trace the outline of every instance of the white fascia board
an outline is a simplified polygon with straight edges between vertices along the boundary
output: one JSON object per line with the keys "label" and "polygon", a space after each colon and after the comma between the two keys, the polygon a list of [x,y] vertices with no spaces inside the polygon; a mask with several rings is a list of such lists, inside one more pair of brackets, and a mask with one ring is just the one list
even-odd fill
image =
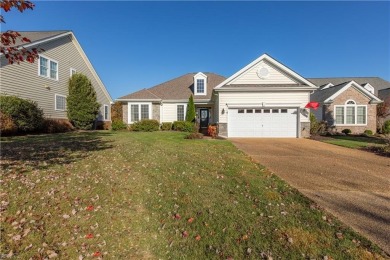
{"label": "white fascia board", "polygon": [[203,78],[207,78],[207,75],[203,74],[205,73],[199,72],[193,76],[195,77],[193,78],[200,76],[205,77]]}
{"label": "white fascia board", "polygon": [[313,91],[313,88],[309,87],[291,87],[287,88],[273,87],[261,88],[263,87],[245,88],[235,87],[233,88],[225,88],[215,89],[216,92],[269,92],[276,91],[274,92],[286,91],[284,92],[293,91]]}
{"label": "white fascia board", "polygon": [[266,54],[264,54],[237,72],[215,87],[214,89],[218,89],[230,82],[251,68],[258,63],[263,60],[266,60],[283,71],[286,72],[294,77],[299,80],[311,87],[311,89],[317,89],[318,87],[298,74],[293,71],[287,67]]}
{"label": "white fascia board", "polygon": [[339,95],[349,88],[349,87],[354,86],[359,90],[372,99],[373,100],[369,102],[376,103],[380,103],[383,101],[381,100],[373,94],[371,93],[363,87],[354,81],[352,81],[350,82],[338,91],[331,96],[327,98],[324,102],[325,103],[332,101]]}

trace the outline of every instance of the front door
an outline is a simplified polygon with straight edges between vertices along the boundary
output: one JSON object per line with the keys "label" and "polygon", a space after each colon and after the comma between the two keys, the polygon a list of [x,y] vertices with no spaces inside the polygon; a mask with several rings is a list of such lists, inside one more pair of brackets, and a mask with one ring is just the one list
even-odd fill
{"label": "front door", "polygon": [[206,130],[209,124],[209,109],[200,109],[200,128],[203,129],[201,128],[206,128]]}

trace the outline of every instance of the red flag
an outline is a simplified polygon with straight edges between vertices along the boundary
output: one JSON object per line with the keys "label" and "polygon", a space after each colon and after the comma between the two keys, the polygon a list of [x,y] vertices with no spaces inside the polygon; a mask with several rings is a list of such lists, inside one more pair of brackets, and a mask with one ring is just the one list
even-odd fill
{"label": "red flag", "polygon": [[317,110],[320,104],[317,102],[310,102],[304,107],[307,108],[312,108],[316,110],[316,108]]}

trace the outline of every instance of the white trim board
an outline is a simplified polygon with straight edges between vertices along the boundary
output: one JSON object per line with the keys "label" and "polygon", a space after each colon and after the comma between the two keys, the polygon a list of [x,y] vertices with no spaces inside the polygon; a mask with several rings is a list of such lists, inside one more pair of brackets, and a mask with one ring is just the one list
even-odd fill
{"label": "white trim board", "polygon": [[356,88],[357,90],[361,92],[367,96],[371,98],[370,104],[371,103],[378,104],[384,102],[381,100],[373,94],[371,93],[363,87],[354,81],[351,81],[335,93],[322,102],[327,103],[328,103],[332,101],[338,96],[352,86]]}
{"label": "white trim board", "polygon": [[307,85],[312,89],[314,90],[318,88],[318,87],[298,74],[287,67],[281,63],[277,61],[270,56],[266,54],[263,54],[255,60],[234,74],[218,85],[213,89],[218,89],[225,85],[229,83],[262,61],[265,60],[267,61],[281,70],[281,71],[286,73],[292,76],[299,81]]}

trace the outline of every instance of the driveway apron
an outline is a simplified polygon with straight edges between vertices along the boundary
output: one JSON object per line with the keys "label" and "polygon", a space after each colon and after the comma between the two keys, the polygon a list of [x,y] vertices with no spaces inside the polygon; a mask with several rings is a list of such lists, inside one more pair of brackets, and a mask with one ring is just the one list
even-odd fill
{"label": "driveway apron", "polygon": [[324,143],[307,139],[273,139],[236,138],[230,139],[234,145],[284,180],[358,232],[375,242],[390,255],[390,159],[364,151],[355,150]]}

